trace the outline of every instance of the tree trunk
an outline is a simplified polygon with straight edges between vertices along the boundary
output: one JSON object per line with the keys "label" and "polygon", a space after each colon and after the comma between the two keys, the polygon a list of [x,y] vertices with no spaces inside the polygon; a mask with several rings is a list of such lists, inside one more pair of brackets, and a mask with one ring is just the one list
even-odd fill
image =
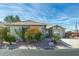
{"label": "tree trunk", "polygon": [[12,42],[9,42],[10,45],[12,45]]}
{"label": "tree trunk", "polygon": [[25,42],[25,38],[23,38],[23,42]]}
{"label": "tree trunk", "polygon": [[55,45],[57,44],[56,40],[53,41]]}
{"label": "tree trunk", "polygon": [[1,46],[3,44],[3,40],[1,40],[0,42]]}
{"label": "tree trunk", "polygon": [[24,43],[25,41],[25,30],[26,29],[22,28],[22,37]]}

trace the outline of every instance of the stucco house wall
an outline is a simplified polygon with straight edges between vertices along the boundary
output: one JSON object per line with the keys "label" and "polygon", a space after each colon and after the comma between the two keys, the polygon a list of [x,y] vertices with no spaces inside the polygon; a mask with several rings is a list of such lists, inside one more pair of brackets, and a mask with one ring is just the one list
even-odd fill
{"label": "stucco house wall", "polygon": [[48,36],[49,37],[50,37],[54,34],[57,34],[61,36],[59,37],[64,37],[65,35],[65,29],[62,27],[58,25],[54,25],[56,24],[52,25],[47,25],[47,29],[46,27],[47,31],[48,32],[46,32]]}
{"label": "stucco house wall", "polygon": [[18,39],[23,39],[16,33],[16,29],[19,33],[22,29],[22,27],[20,26],[9,26],[10,30],[10,34],[15,36],[17,40]]}
{"label": "stucco house wall", "polygon": [[55,26],[53,27],[52,28],[52,32],[53,34],[57,34],[61,36],[59,37],[64,37],[65,35],[65,29],[59,26]]}
{"label": "stucco house wall", "polygon": [[46,31],[46,27],[45,29],[46,25],[41,23],[40,23],[29,20],[25,22],[16,22],[12,23],[14,22],[10,23],[7,23],[6,26],[10,28],[10,34],[14,35],[16,38],[17,39],[23,39],[16,33],[15,29],[16,30],[19,32],[21,32],[23,27],[26,31],[29,27],[33,27],[34,29],[34,27],[39,29],[45,37]]}
{"label": "stucco house wall", "polygon": [[[10,34],[15,36],[17,40],[18,39],[22,39],[16,32],[15,30],[19,31],[18,32],[22,31],[22,29],[23,27],[27,28],[26,31],[28,28],[28,26],[13,26],[9,26],[10,30]],[[29,27],[33,27],[34,29],[34,27],[39,29],[42,33],[43,34],[45,35],[46,34],[45,30],[45,26],[32,26],[32,25]]]}

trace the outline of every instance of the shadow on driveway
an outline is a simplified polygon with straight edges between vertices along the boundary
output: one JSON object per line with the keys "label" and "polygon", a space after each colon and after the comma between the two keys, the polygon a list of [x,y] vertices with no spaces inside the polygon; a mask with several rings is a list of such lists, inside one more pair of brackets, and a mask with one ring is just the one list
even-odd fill
{"label": "shadow on driveway", "polygon": [[61,40],[57,45],[60,46],[62,46],[66,48],[71,48],[73,47],[69,44]]}
{"label": "shadow on driveway", "polygon": [[43,40],[42,41],[35,44],[33,45],[38,49],[50,50],[55,48],[55,46],[51,46],[50,48],[49,43],[51,39],[49,38],[47,38]]}

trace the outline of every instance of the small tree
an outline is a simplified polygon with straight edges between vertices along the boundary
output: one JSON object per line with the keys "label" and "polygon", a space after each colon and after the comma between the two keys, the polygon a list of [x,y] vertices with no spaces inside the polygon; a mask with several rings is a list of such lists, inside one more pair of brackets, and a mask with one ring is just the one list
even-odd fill
{"label": "small tree", "polygon": [[0,43],[3,44],[4,35],[3,31],[4,32],[3,28],[0,28]]}
{"label": "small tree", "polygon": [[31,28],[27,29],[27,31],[25,32],[25,36],[29,42],[30,41],[35,42],[40,40],[41,38],[42,33],[40,32],[38,28]]}
{"label": "small tree", "polygon": [[4,39],[5,40],[6,39],[8,30],[7,27],[3,27],[5,28],[0,28],[0,40],[2,44]]}
{"label": "small tree", "polygon": [[10,45],[13,44],[11,43],[16,41],[14,36],[12,35],[10,35],[9,30],[9,28],[7,27],[3,28],[2,28],[0,33],[3,35],[0,35],[1,38],[6,41],[10,43]]}
{"label": "small tree", "polygon": [[5,41],[9,42],[10,45],[12,45],[12,42],[16,42],[16,40],[14,36],[9,34],[8,34],[5,40]]}
{"label": "small tree", "polygon": [[54,34],[53,33],[52,40],[54,43],[54,44],[58,44],[57,43],[60,39],[60,35]]}

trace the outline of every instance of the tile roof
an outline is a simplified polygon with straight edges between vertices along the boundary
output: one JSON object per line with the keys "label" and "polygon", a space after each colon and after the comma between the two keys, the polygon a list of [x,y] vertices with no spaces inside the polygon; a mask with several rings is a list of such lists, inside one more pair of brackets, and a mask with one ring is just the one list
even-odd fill
{"label": "tile roof", "polygon": [[5,24],[8,25],[16,25],[14,26],[19,25],[45,25],[47,24],[37,22],[30,20],[26,20],[28,21],[24,21],[14,22],[9,22]]}

